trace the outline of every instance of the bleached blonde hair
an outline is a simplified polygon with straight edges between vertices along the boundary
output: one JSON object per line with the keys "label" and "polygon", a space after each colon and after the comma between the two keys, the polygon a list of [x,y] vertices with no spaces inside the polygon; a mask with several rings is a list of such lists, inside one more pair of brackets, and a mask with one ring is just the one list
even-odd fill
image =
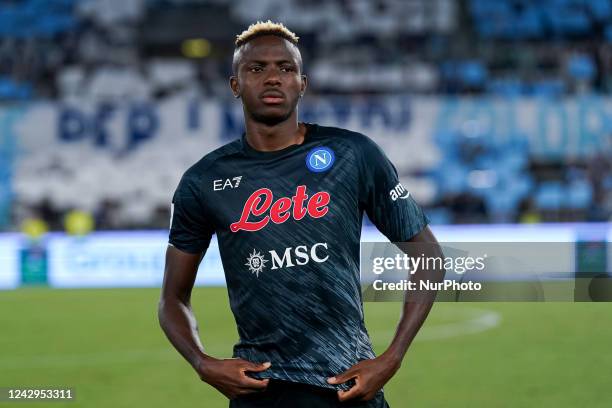
{"label": "bleached blonde hair", "polygon": [[297,46],[299,38],[298,36],[281,23],[278,23],[268,20],[264,22],[259,21],[251,25],[240,34],[236,36],[234,54],[233,52],[232,69],[233,73],[236,74],[239,63],[243,50],[243,46],[255,38],[266,35],[271,35],[280,37],[290,42],[295,50],[295,52],[300,71],[303,70],[301,54]]}
{"label": "bleached blonde hair", "polygon": [[272,22],[270,19],[264,22],[259,21],[251,25],[240,34],[236,36],[235,45],[238,48],[257,37],[265,35],[275,35],[284,38],[296,46],[298,43],[299,37],[285,26],[281,23]]}

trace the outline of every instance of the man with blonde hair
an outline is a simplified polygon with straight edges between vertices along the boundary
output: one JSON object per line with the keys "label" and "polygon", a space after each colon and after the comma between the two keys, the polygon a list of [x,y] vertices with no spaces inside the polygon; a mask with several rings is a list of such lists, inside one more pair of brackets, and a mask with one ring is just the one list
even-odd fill
{"label": "man with blonde hair", "polygon": [[[281,24],[267,22],[254,24],[237,37],[230,85],[234,96],[242,100],[246,129],[241,138],[208,154],[185,173],[175,193],[163,289],[159,310],[160,323],[171,342],[194,368],[200,377],[230,399],[230,407],[388,407],[381,389],[399,368],[403,357],[431,308],[431,302],[406,303],[395,337],[386,351],[376,358],[365,327],[359,273],[360,238],[363,213],[393,242],[436,242],[420,207],[400,184],[396,170],[378,146],[366,136],[347,130],[298,122],[298,103],[307,88],[297,36]],[[200,341],[190,303],[191,292],[199,264],[215,232],[218,239],[232,309],[241,339],[234,347],[233,359],[218,359],[206,354]],[[401,190],[402,195],[389,195]]]}

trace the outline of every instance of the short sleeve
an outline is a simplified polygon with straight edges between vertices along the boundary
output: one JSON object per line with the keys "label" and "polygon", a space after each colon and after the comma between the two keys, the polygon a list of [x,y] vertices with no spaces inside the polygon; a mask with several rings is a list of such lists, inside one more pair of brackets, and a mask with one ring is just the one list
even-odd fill
{"label": "short sleeve", "polygon": [[169,244],[184,252],[193,253],[201,253],[207,249],[214,232],[214,228],[210,218],[207,214],[200,196],[197,182],[191,177],[183,176],[173,196],[170,226]]}
{"label": "short sleeve", "polygon": [[425,228],[429,222],[421,207],[415,201],[409,191],[400,182],[396,169],[379,146],[366,136],[362,136],[361,151],[361,170],[360,204],[374,225],[392,242],[406,242]]}

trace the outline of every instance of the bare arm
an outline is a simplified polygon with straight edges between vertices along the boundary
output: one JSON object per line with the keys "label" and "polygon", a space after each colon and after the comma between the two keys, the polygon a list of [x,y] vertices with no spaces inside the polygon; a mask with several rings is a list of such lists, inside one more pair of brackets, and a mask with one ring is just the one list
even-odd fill
{"label": "bare arm", "polygon": [[[407,299],[403,304],[402,315],[393,339],[387,350],[375,359],[361,361],[343,373],[329,379],[328,382],[332,384],[340,384],[355,379],[355,385],[349,391],[338,391],[339,400],[344,401],[352,399],[367,400],[374,398],[376,392],[384,386],[400,367],[404,356],[410,345],[427,317],[435,299],[435,291],[418,292],[413,300]],[[408,242],[417,244],[418,252],[426,257],[439,257],[443,256],[439,245],[430,229],[426,227]],[[420,280],[441,281],[444,275],[444,271],[426,271],[421,269],[415,272],[412,280],[417,282]]]}
{"label": "bare arm", "polygon": [[169,246],[166,253],[166,262],[164,278],[158,312],[158,316],[161,327],[170,341],[180,354],[197,370],[201,361],[207,358],[199,338],[197,323],[190,304],[191,294],[199,264],[202,258],[202,254],[190,254]]}
{"label": "bare arm", "polygon": [[206,354],[199,338],[197,322],[193,313],[190,300],[199,264],[204,254],[190,254],[169,246],[166,253],[166,262],[164,279],[158,311],[160,325],[170,341],[180,354],[190,363],[201,379],[217,389],[231,399],[235,397],[265,389],[269,380],[257,380],[250,377],[245,373],[263,371],[270,367],[270,363],[258,364],[239,359],[217,359]]}
{"label": "bare arm", "polygon": [[[389,364],[399,367],[407,350],[427,317],[435,299],[435,291],[428,291],[426,292],[418,292],[414,301],[404,301],[401,318],[394,337],[388,349],[382,354],[389,358]],[[442,251],[436,239],[430,229],[426,228],[408,242],[422,244],[417,246],[419,250],[426,257],[438,258],[443,256]],[[426,280],[438,282],[442,280],[444,276],[444,270],[430,271],[420,269],[415,272],[413,281],[417,282],[421,280]]]}

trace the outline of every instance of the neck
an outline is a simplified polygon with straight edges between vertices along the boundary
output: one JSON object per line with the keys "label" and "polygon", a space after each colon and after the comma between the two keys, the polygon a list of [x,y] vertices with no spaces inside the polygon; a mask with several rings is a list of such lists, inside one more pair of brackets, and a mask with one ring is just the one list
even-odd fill
{"label": "neck", "polygon": [[295,112],[290,118],[280,123],[271,126],[250,120],[246,120],[246,139],[250,146],[256,150],[263,151],[273,151],[280,150],[289,146],[302,143],[306,132],[306,128],[304,124],[298,123]]}

